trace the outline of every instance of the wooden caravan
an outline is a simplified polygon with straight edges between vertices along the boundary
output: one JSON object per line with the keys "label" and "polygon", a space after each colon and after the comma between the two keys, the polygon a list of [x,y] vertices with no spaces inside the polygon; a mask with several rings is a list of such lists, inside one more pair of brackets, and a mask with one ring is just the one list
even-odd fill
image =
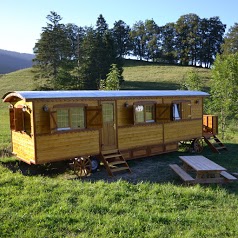
{"label": "wooden caravan", "polygon": [[[175,91],[169,91],[26,91],[10,92],[3,96],[3,102],[9,102],[10,122],[12,137],[12,143],[13,153],[22,160],[30,164],[40,164],[57,161],[71,159],[76,157],[99,156],[104,163],[108,163],[105,158],[122,156],[126,160],[158,154],[177,150],[179,141],[189,140],[203,137],[203,99],[209,94],[198,91]],[[111,155],[102,156],[109,153],[111,151]],[[119,163],[114,161],[113,164]]]}

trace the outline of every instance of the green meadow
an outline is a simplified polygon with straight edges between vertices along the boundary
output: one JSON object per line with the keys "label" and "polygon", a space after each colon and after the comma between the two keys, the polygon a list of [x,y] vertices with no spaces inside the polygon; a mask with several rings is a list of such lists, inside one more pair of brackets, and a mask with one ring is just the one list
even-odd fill
{"label": "green meadow", "polygon": [[[13,157],[8,157],[1,152],[0,166],[0,237],[42,238],[47,237],[77,237],[81,238],[102,237],[144,238],[148,237],[177,238],[238,237],[238,225],[237,221],[238,207],[238,183],[234,183],[218,185],[206,185],[184,186],[181,181],[171,170],[168,165],[172,163],[180,163],[178,156],[188,152],[179,151],[179,152],[161,155],[148,158],[129,161],[129,165],[132,170],[132,174],[119,174],[112,178],[107,176],[104,168],[86,178],[78,179],[66,164],[63,169],[58,165],[29,166]],[[127,61],[123,72],[125,81],[121,89],[159,89],[177,89],[191,67],[173,66]],[[20,90],[32,90],[37,86],[30,68],[9,74],[0,77],[0,95],[3,96],[6,92]],[[206,146],[202,154],[226,168],[231,173],[238,172],[238,143],[237,132],[232,137],[224,142],[229,150],[218,155],[213,153]],[[10,149],[10,134],[8,118],[8,105],[0,102],[0,151]],[[204,90],[208,90],[211,74],[209,69],[196,69],[204,82]]]}

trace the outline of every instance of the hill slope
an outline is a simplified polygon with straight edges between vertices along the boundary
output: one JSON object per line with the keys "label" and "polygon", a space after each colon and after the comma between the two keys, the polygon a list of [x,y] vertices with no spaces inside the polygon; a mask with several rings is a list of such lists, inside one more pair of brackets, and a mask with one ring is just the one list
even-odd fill
{"label": "hill slope", "polygon": [[[156,64],[144,62],[135,61],[131,60],[126,60],[123,74],[125,81],[122,86],[122,89],[127,90],[175,90],[180,88],[180,83],[186,75],[190,70],[196,70],[200,76],[203,82],[204,86],[204,91],[209,85],[209,80],[211,76],[211,73],[209,69],[198,68],[196,69],[189,67],[176,66]],[[4,75],[0,79],[0,95],[2,96],[6,93],[10,91],[25,90],[33,90],[37,87],[37,83],[34,79],[34,75],[31,68],[27,69],[21,70]]]}
{"label": "hill slope", "polygon": [[180,89],[180,85],[186,76],[187,73],[192,70],[195,70],[201,78],[203,86],[203,90],[207,91],[209,87],[209,83],[211,76],[211,71],[210,69],[190,67],[186,66],[168,65],[164,65],[156,63],[143,62],[131,60],[126,60],[124,68],[123,77],[124,75],[125,82],[122,87],[122,89],[145,90],[173,90]]}
{"label": "hill slope", "polygon": [[0,74],[4,74],[8,73],[21,69],[32,67],[32,60],[34,57],[34,55],[32,54],[18,53],[19,52],[8,51],[0,49]]}

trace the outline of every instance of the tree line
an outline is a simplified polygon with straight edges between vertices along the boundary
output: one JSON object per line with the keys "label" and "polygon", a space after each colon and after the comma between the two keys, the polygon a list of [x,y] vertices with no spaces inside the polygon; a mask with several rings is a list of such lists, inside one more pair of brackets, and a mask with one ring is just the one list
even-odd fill
{"label": "tree line", "polygon": [[195,14],[189,14],[181,16],[176,23],[169,23],[164,26],[158,26],[152,18],[152,20],[138,21],[131,27],[121,20],[115,22],[113,27],[110,29],[104,17],[100,14],[94,27],[80,27],[74,24],[65,24],[61,23],[62,17],[55,12],[51,12],[47,17],[48,21],[46,27],[43,27],[40,39],[36,43],[34,49],[35,57],[35,66],[38,77],[48,78],[48,82],[45,87],[57,89],[98,89],[101,81],[105,80],[112,64],[116,65],[119,72],[119,83],[123,82],[122,71],[123,57],[132,56],[142,60],[164,63],[186,65],[201,66],[209,68],[214,61],[216,54],[220,52],[226,26],[220,21],[219,17],[201,18]]}

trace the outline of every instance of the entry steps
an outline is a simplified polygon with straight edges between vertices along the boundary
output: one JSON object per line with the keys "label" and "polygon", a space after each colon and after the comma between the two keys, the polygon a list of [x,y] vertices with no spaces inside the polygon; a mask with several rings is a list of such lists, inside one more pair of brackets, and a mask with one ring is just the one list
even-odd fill
{"label": "entry steps", "polygon": [[131,173],[131,169],[129,167],[127,163],[118,149],[113,149],[115,150],[111,150],[103,151],[101,153],[101,159],[108,173],[108,175],[113,176],[114,176],[114,173],[123,171],[127,171]]}
{"label": "entry steps", "polygon": [[227,147],[223,144],[217,136],[213,134],[208,133],[203,136],[204,140],[207,144],[212,150],[212,151],[216,153],[220,153],[220,151],[225,150],[227,151]]}

